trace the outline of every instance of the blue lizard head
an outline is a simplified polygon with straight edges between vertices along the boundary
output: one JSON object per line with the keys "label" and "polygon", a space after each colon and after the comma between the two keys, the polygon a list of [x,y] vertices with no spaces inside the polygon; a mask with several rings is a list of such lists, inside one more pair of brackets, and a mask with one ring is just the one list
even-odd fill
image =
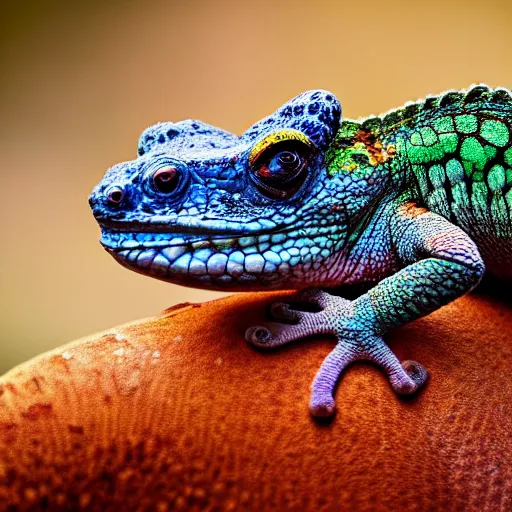
{"label": "blue lizard head", "polygon": [[241,137],[195,120],[159,123],[145,130],[139,139],[138,158],[111,167],[90,195],[90,204],[102,231],[101,244],[122,264],[131,269],[160,279],[190,286],[226,289],[294,288],[318,285],[329,281],[337,250],[343,242],[346,228],[345,209],[340,203],[338,179],[328,174],[324,157],[341,123],[341,107],[336,97],[329,92],[317,90],[303,93],[251,127]]}

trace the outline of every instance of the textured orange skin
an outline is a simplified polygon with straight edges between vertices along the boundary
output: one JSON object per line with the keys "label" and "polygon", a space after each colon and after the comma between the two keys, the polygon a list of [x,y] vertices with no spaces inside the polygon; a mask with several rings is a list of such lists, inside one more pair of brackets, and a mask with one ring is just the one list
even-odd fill
{"label": "textured orange skin", "polygon": [[81,510],[377,510],[512,510],[512,364],[511,360],[512,306],[477,294],[466,297],[421,320],[391,333],[387,338],[400,359],[414,359],[424,364],[431,374],[425,389],[414,397],[398,399],[379,369],[363,362],[348,369],[337,390],[337,416],[327,424],[313,420],[308,413],[309,388],[316,371],[334,343],[330,339],[307,340],[273,352],[257,352],[242,340],[246,327],[259,322],[270,299],[282,294],[243,294],[195,307],[189,306],[84,339],[23,364],[0,380],[0,510],[9,510]]}

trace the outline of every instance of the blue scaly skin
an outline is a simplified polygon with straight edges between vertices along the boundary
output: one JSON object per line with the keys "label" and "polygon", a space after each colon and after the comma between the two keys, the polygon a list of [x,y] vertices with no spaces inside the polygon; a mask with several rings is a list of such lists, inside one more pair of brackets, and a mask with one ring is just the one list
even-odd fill
{"label": "blue scaly skin", "polygon": [[[321,310],[317,313],[276,303],[270,310],[275,320],[247,330],[246,341],[258,347],[272,348],[316,333],[336,336],[338,343],[321,366],[312,386],[310,409],[314,416],[331,416],[334,412],[333,389],[343,369],[354,360],[371,360],[384,368],[396,393],[411,394],[428,378],[423,366],[411,361],[400,363],[382,339],[390,328],[401,326],[435,310],[476,287],[485,270],[505,278],[512,277],[509,263],[512,252],[512,99],[510,91],[480,85],[465,91],[452,91],[361,121],[341,120],[341,106],[333,94],[320,90],[301,94],[238,136],[198,121],[166,122],[147,128],[139,139],[139,158],[112,166],[90,196],[90,203],[102,232],[101,243],[116,260],[132,270],[181,285],[222,290],[299,289],[296,301],[313,303]],[[364,282],[370,290],[352,301],[316,289]]]}

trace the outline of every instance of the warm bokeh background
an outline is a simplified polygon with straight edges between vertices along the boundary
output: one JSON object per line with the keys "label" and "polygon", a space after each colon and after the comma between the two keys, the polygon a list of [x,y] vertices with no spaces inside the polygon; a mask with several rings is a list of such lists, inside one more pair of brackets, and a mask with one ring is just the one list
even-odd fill
{"label": "warm bokeh background", "polygon": [[178,302],[207,300],[221,294],[177,287],[126,271],[104,252],[98,242],[98,229],[86,203],[88,194],[110,164],[135,157],[138,136],[144,128],[157,121],[197,118],[238,133],[293,96],[312,87],[330,89],[341,98],[346,118],[378,113],[426,95],[479,82],[512,87],[512,4],[511,0],[349,1],[308,0],[255,2],[236,0],[198,1],[114,1],[0,0],[0,64],[1,254],[1,317],[0,372],[31,356],[82,335],[151,314]]}

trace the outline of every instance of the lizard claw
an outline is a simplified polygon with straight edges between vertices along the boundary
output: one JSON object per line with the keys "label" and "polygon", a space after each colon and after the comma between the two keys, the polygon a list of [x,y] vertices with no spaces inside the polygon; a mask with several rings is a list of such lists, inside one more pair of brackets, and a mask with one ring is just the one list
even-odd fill
{"label": "lizard claw", "polygon": [[276,302],[271,304],[269,312],[270,315],[274,320],[285,323],[290,323],[294,324],[300,322],[300,316],[296,310],[291,309],[289,304],[284,303],[280,302]]}
{"label": "lizard claw", "polygon": [[309,409],[312,416],[319,418],[327,418],[333,416],[335,412],[335,401],[333,397],[328,395],[323,396],[312,396],[310,402]]}
{"label": "lizard claw", "polygon": [[428,373],[424,366],[417,362],[412,360],[406,360],[401,362],[402,366],[408,375],[416,384],[418,388],[422,386],[426,381],[428,377]]}
{"label": "lizard claw", "polygon": [[269,314],[272,319],[278,322],[297,324],[301,318],[299,309],[292,309],[292,304],[293,305],[300,309],[300,305],[306,305],[317,307],[320,311],[326,308],[332,301],[331,296],[322,290],[312,289],[307,289],[301,291],[290,297],[290,304],[281,302],[277,302],[271,303],[269,310]]}
{"label": "lizard claw", "polygon": [[301,338],[308,336],[304,328],[303,319],[304,321],[303,312],[297,312],[298,323],[292,325],[273,322],[266,322],[262,325],[251,327],[246,330],[245,337],[247,342],[259,348],[267,349],[268,348],[275,348]]}
{"label": "lizard claw", "polygon": [[312,305],[317,306],[322,310],[329,306],[338,301],[342,301],[347,300],[340,297],[334,296],[322,290],[318,289],[304,289],[291,296],[290,299],[292,303],[304,303]]}
{"label": "lizard claw", "polygon": [[266,347],[272,342],[272,335],[271,331],[267,328],[263,326],[255,326],[247,329],[245,334],[245,338],[247,342],[253,345],[261,348]]}
{"label": "lizard claw", "polygon": [[392,387],[397,394],[407,395],[413,393],[426,382],[428,374],[424,367],[417,362],[407,361],[400,363],[381,337],[372,331],[371,326],[356,318],[352,301],[317,290],[308,290],[298,294],[293,302],[305,302],[322,307],[321,311],[314,313],[292,309],[290,305],[278,302],[273,304],[270,309],[270,315],[278,322],[266,322],[262,325],[249,328],[245,336],[247,342],[260,348],[274,348],[312,335],[323,334],[334,335],[338,341],[336,346],[323,362],[312,384],[310,406],[310,413],[316,417],[329,417],[335,413],[334,389],[341,374],[348,365],[357,360],[369,360],[381,366],[387,373]]}

